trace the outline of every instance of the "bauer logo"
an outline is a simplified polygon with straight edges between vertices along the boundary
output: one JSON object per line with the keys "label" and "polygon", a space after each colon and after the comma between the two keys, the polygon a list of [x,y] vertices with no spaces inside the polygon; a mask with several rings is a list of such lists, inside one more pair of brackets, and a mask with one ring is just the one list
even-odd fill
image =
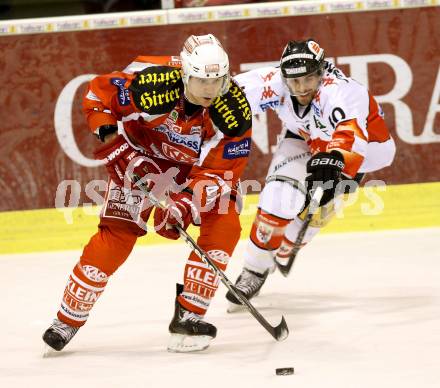
{"label": "bauer logo", "polygon": [[231,142],[225,145],[223,154],[223,158],[226,159],[232,159],[244,157],[248,157],[251,147],[251,138],[244,138],[244,139],[238,142]]}
{"label": "bauer logo", "polygon": [[118,100],[120,105],[122,106],[126,106],[130,104],[130,101],[129,90],[124,87],[125,81],[125,79],[121,78],[111,78],[111,83],[118,88]]}
{"label": "bauer logo", "polygon": [[335,166],[342,169],[346,166],[345,165],[343,161],[327,158],[323,158],[319,159],[316,159],[312,160],[311,165],[311,166],[315,167],[319,165],[328,165]]}

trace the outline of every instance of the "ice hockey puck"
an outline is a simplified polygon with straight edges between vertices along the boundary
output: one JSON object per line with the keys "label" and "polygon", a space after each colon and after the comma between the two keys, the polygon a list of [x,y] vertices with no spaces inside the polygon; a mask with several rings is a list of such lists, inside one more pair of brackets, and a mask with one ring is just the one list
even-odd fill
{"label": "ice hockey puck", "polygon": [[276,375],[290,375],[294,374],[294,368],[292,367],[288,367],[286,368],[276,368]]}

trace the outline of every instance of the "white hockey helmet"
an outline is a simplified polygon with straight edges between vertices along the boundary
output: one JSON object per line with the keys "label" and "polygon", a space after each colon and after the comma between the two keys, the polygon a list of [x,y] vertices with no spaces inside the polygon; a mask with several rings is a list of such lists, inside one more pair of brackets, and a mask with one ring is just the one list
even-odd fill
{"label": "white hockey helmet", "polygon": [[192,35],[186,39],[180,55],[182,66],[184,87],[187,87],[190,76],[201,78],[219,78],[224,77],[224,81],[221,90],[221,95],[227,93],[230,81],[229,64],[228,56],[217,38],[211,34],[198,36]]}

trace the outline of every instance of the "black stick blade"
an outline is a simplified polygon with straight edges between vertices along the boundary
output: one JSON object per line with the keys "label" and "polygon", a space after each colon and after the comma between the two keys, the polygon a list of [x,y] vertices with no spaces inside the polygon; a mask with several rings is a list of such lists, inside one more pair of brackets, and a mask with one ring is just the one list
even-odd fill
{"label": "black stick blade", "polygon": [[247,307],[249,311],[254,317],[272,336],[276,341],[281,341],[287,338],[289,334],[289,330],[286,322],[283,316],[279,325],[277,326],[272,326],[240,291],[232,284],[224,283],[229,290],[234,294],[241,303]]}
{"label": "black stick blade", "polygon": [[287,338],[289,334],[289,330],[286,322],[284,317],[283,315],[280,324],[274,328],[274,333],[272,334],[274,338],[278,341],[282,341],[286,339]]}

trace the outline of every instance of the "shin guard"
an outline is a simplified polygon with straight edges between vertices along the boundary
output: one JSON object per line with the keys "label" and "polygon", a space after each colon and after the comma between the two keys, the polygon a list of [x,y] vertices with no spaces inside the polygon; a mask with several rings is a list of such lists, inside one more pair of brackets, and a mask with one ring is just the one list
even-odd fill
{"label": "shin guard", "polygon": [[[295,246],[295,243],[290,241],[285,235],[279,248],[276,253],[275,260],[282,265],[286,265],[288,263],[289,259],[290,256]],[[305,242],[300,245],[300,248],[304,247],[306,244]]]}
{"label": "shin guard", "polygon": [[64,293],[60,309],[57,315],[59,320],[73,327],[79,327],[84,325],[94,304],[103,292],[108,280],[108,276],[97,268],[89,265],[83,265],[79,262],[74,268],[70,276],[66,287]]}
{"label": "shin guard", "polygon": [[244,254],[245,262],[245,268],[261,274],[263,274],[266,270],[274,267],[273,256],[267,252],[271,251],[275,252],[280,246],[282,242],[285,229],[290,221],[265,212],[263,210],[259,209],[252,227],[248,246]]}
{"label": "shin guard", "polygon": [[[206,313],[211,300],[214,296],[219,284],[220,279],[207,265],[203,263],[199,257],[192,253],[185,267],[184,284],[184,289],[178,298],[178,302],[186,309],[202,316]],[[209,256],[221,271],[225,271],[230,257],[226,252],[219,250],[212,250],[207,252]]]}

